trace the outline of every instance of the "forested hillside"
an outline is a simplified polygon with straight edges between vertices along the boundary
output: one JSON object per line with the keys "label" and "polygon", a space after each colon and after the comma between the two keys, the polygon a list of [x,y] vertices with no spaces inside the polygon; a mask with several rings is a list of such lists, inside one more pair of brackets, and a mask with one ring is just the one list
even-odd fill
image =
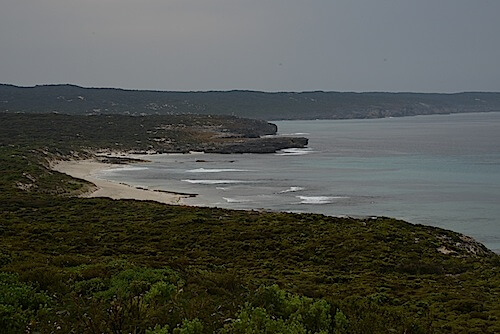
{"label": "forested hillside", "polygon": [[163,91],[141,91],[104,88],[86,88],[70,85],[50,85],[30,87],[20,87],[9,85],[0,85],[0,111],[36,113],[45,112],[54,112],[72,114],[110,114],[114,113],[139,115],[144,114],[219,114],[268,120],[291,119],[340,119],[393,117],[464,112],[477,112],[500,111],[500,93],[468,93],[446,94],[398,93],[369,93],[313,92],[284,92],[270,93],[254,91],[169,92]]}

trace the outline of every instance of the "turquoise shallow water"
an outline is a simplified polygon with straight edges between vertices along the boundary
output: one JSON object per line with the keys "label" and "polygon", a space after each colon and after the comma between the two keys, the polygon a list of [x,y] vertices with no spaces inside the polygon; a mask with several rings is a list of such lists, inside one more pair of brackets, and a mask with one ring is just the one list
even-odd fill
{"label": "turquoise shallow water", "polygon": [[187,204],[243,209],[260,209],[301,212],[313,212],[332,215],[367,216],[388,216],[403,219],[410,222],[437,226],[470,235],[500,253],[500,113],[481,113],[367,120],[352,120],[284,121],[276,122],[281,135],[303,135],[311,139],[307,150],[290,150],[267,155],[244,154],[240,155],[201,154],[183,155],[161,155],[147,157],[154,162],[102,172],[100,177],[150,188],[200,194],[195,198],[187,200]]}

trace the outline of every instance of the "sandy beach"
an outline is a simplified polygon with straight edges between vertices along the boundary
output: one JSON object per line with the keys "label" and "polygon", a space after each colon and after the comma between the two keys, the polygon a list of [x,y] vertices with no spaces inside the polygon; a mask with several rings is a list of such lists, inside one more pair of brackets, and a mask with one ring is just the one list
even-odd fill
{"label": "sandy beach", "polygon": [[80,197],[106,197],[114,199],[124,199],[147,200],[168,204],[182,204],[182,199],[190,196],[179,194],[136,188],[132,186],[120,183],[116,183],[100,179],[95,176],[96,172],[112,168],[123,167],[126,165],[103,163],[95,159],[88,159],[86,160],[56,161],[52,165],[53,170],[69,175],[76,178],[83,179],[92,183],[96,186],[96,190],[81,195]]}

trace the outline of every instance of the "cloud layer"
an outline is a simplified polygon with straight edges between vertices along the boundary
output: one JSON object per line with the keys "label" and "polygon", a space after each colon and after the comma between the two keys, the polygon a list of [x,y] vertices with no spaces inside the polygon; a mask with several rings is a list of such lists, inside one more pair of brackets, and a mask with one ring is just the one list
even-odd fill
{"label": "cloud layer", "polygon": [[500,91],[500,46],[498,42],[500,2],[483,0],[474,1],[462,0],[421,1],[371,0],[310,1],[296,0],[84,0],[5,0],[0,11],[0,82],[24,85],[48,83],[72,83],[87,86],[105,86],[141,89],[174,90],[212,90],[245,89],[272,91],[334,90],[343,91],[414,91],[425,92]]}

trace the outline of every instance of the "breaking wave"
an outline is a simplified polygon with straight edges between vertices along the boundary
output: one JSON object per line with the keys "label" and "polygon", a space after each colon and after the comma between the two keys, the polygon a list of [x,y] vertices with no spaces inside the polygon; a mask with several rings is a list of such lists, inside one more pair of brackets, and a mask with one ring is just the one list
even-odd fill
{"label": "breaking wave", "polygon": [[278,192],[281,194],[285,193],[296,192],[304,190],[306,188],[295,186],[293,186],[285,190]]}
{"label": "breaking wave", "polygon": [[210,169],[202,168],[199,168],[195,169],[188,170],[185,172],[192,173],[211,173],[230,172],[249,172],[252,170],[238,169]]}
{"label": "breaking wave", "polygon": [[184,179],[180,181],[187,182],[193,184],[207,184],[211,185],[216,184],[229,184],[248,183],[254,183],[253,181],[233,180],[200,180],[188,179]]}
{"label": "breaking wave", "polygon": [[302,132],[297,132],[295,133],[291,133],[279,134],[282,136],[295,136],[306,135],[310,135],[310,133]]}
{"label": "breaking wave", "polygon": [[277,152],[275,155],[284,156],[292,156],[310,154],[308,153],[314,152],[309,148],[287,148],[289,149],[284,149]]}
{"label": "breaking wave", "polygon": [[137,171],[146,170],[150,169],[148,167],[130,166],[118,166],[120,167],[115,167],[107,169],[101,171],[99,172],[103,174],[112,173],[118,171]]}
{"label": "breaking wave", "polygon": [[240,203],[251,202],[251,200],[244,199],[240,199],[230,198],[223,197],[224,200],[229,203]]}
{"label": "breaking wave", "polygon": [[350,197],[342,196],[295,196],[303,201],[300,202],[300,204],[330,204],[334,202],[336,200],[343,199],[347,199]]}

